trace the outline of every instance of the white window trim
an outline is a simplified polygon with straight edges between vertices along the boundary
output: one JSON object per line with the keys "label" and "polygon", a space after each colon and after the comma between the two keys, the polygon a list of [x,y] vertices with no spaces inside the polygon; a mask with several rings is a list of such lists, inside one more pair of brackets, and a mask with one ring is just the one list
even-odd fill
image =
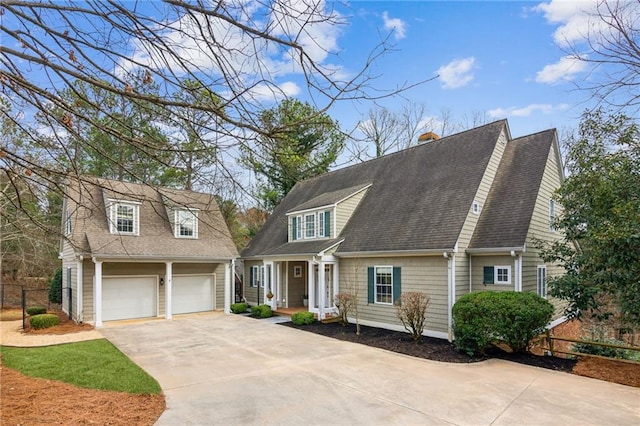
{"label": "white window trim", "polygon": [[321,238],[325,237],[324,232],[325,225],[324,222],[325,215],[325,211],[322,211],[317,213],[317,224],[318,230],[317,235],[320,239]]}
{"label": "white window trim", "polygon": [[[374,285],[374,303],[382,305],[393,305],[394,296],[393,291],[394,284],[393,281],[393,266],[389,265],[379,265],[374,267],[374,272],[373,276],[374,280],[373,287]],[[378,301],[377,282],[377,276],[379,268],[386,268],[390,269],[391,281],[390,285],[391,287],[391,302],[384,302]]]}
{"label": "white window trim", "polygon": [[258,287],[261,282],[260,270],[260,266],[255,265],[257,266],[252,266],[250,267],[252,271],[251,275],[253,279],[253,281],[250,280],[249,287],[254,288]]}
{"label": "white window trim", "polygon": [[303,217],[302,215],[298,215],[296,220],[296,239],[299,240],[303,239],[303,233],[304,235],[303,229],[303,225],[304,225],[303,221]]}
{"label": "white window trim", "polygon": [[[497,285],[510,285],[512,281],[511,278],[512,274],[511,273],[511,266],[507,265],[496,265],[498,266],[494,266],[494,283]],[[500,269],[506,269],[507,271],[507,281],[499,281],[498,276],[499,278],[498,271]]]}
{"label": "white window trim", "polygon": [[[177,238],[194,239],[198,239],[198,224],[199,220],[198,215],[198,211],[191,209],[178,209],[174,211],[174,236]],[[180,220],[179,216],[183,213],[190,213],[193,218],[193,235],[180,235]]]}
{"label": "white window trim", "polygon": [[[140,223],[139,212],[139,208],[141,203],[137,202],[127,201],[114,200],[110,200],[109,211],[109,225],[110,233],[114,234],[129,235],[139,235]],[[125,206],[133,208],[133,231],[131,232],[119,231],[117,228],[117,212],[119,206]]]}
{"label": "white window trim", "polygon": [[[546,299],[547,297],[547,269],[546,265],[537,265],[536,276],[536,291],[538,295]],[[541,284],[540,282],[541,275],[540,271],[544,269],[544,280]],[[543,290],[542,292],[539,290]]]}
{"label": "white window trim", "polygon": [[[312,239],[316,238],[316,215],[317,214],[314,213],[310,214],[305,214],[304,217],[304,238],[307,239]],[[313,226],[308,226],[311,221],[313,222]]]}

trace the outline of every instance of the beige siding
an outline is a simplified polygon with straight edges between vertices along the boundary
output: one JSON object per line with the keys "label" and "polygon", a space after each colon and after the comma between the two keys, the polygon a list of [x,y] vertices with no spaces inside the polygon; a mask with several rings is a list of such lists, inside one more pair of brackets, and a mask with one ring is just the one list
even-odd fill
{"label": "beige siding", "polygon": [[[365,195],[367,191],[363,190],[349,197],[338,204],[335,210],[336,222],[336,235],[331,235],[334,237],[341,234],[342,230],[355,210],[362,199]],[[331,232],[333,233],[333,227]]]}
{"label": "beige siding", "polygon": [[[514,258],[505,254],[504,256],[472,256],[472,292],[489,290],[490,291],[515,291],[515,275]],[[483,284],[483,270],[485,266],[509,266],[511,273],[511,285],[493,284]]]}
{"label": "beige siding", "polygon": [[427,314],[427,319],[425,331],[447,332],[448,313],[447,300],[447,260],[441,256],[436,257],[410,257],[363,259],[340,259],[340,291],[351,291],[355,288],[358,294],[359,316],[363,320],[389,324],[402,327],[401,323],[397,318],[394,306],[368,303],[367,278],[367,268],[374,266],[393,266],[401,268],[401,287],[403,292],[416,291],[423,292],[429,295],[431,299]]}
{"label": "beige siding", "polygon": [[85,259],[83,262],[83,292],[82,290],[83,298],[83,305],[82,320],[85,322],[94,322],[94,306],[93,293],[95,264],[91,260]]}
{"label": "beige siding", "polygon": [[[555,191],[561,184],[561,177],[559,173],[560,164],[559,164],[556,145],[554,144],[548,156],[544,174],[538,194],[526,240],[527,251],[523,254],[523,291],[537,292],[536,276],[537,272],[537,266],[545,264],[539,256],[535,240],[541,240],[547,242],[552,242],[562,237],[561,232],[550,230],[549,213],[549,200],[553,195]],[[560,265],[547,264],[547,278],[564,274],[564,270]],[[557,299],[549,298],[556,308],[555,318],[560,317],[564,304]],[[561,206],[555,203],[556,217],[562,213]]]}

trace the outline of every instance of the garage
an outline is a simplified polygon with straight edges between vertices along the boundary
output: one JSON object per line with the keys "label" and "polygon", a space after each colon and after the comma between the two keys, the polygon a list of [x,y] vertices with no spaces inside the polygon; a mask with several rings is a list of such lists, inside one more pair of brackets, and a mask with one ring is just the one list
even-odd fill
{"label": "garage", "polygon": [[157,316],[157,277],[153,276],[134,276],[132,277],[103,277],[102,292],[102,316],[104,321],[151,317]]}
{"label": "garage", "polygon": [[172,314],[190,313],[210,311],[214,310],[214,282],[215,280],[213,275],[192,275],[188,276],[182,275],[173,275],[172,286]]}

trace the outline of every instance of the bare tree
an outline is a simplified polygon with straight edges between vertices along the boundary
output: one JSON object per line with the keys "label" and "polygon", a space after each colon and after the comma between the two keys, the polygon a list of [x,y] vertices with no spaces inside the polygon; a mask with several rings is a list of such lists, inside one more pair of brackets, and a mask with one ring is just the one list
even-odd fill
{"label": "bare tree", "polygon": [[[373,79],[369,71],[372,64],[389,50],[385,39],[372,47],[368,58],[359,70],[343,70],[334,44],[335,32],[347,20],[324,0],[253,2],[239,0],[182,2],[177,0],[116,2],[32,1],[4,0],[1,5],[0,90],[12,109],[3,109],[2,114],[16,123],[24,135],[28,150],[9,142],[0,146],[0,167],[5,174],[24,176],[28,171],[31,182],[62,192],[61,182],[69,176],[83,180],[84,167],[74,148],[92,143],[82,131],[89,128],[122,142],[122,146],[149,156],[157,155],[163,167],[176,166],[171,158],[181,158],[188,176],[196,176],[188,150],[217,153],[211,160],[212,175],[234,177],[229,167],[239,147],[262,137],[277,135],[281,129],[264,129],[260,124],[260,113],[275,101],[303,91],[321,114],[340,100],[370,100],[395,94],[410,87],[405,86],[387,90],[373,86]],[[170,134],[180,134],[172,128],[192,118],[200,138],[194,149],[187,140],[158,149],[125,117],[113,113],[108,104],[85,94],[91,91],[104,93],[103,99],[123,99],[142,105],[153,105],[153,111],[163,110],[152,124]],[[117,154],[92,146],[107,166],[122,167]],[[132,74],[140,76],[142,85],[153,83],[158,89],[157,93],[148,93],[133,86],[126,77]],[[195,88],[204,88],[215,96],[215,102],[202,102],[200,96],[179,96]],[[134,168],[126,165],[123,173],[133,180],[146,181]],[[63,96],[64,91],[71,91],[74,96]],[[76,90],[80,86],[87,87],[87,92]],[[239,192],[245,187],[235,182]]]}
{"label": "bare tree", "polygon": [[[589,13],[589,24],[581,38],[574,41],[566,40],[568,53],[572,58],[586,63],[592,66],[590,78],[582,80],[577,87],[590,91],[599,102],[617,108],[629,108],[633,114],[640,109],[640,0],[599,0],[594,12]],[[585,39],[588,49],[586,52],[582,44]]]}

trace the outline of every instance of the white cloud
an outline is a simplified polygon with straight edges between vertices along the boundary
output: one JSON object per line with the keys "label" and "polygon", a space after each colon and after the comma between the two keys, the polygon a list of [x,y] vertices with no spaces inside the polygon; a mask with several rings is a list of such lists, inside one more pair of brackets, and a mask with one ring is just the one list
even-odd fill
{"label": "white cloud", "polygon": [[545,104],[532,104],[519,108],[514,107],[504,108],[499,107],[488,111],[487,113],[490,117],[495,118],[520,117],[528,117],[536,113],[540,113],[548,115],[559,111],[563,111],[568,109],[570,105],[562,103],[557,105]]}
{"label": "white cloud", "polygon": [[589,31],[596,29],[594,26],[599,25],[598,21],[593,19],[593,14],[597,8],[597,2],[592,0],[582,1],[553,0],[547,3],[541,3],[531,9],[535,12],[542,13],[547,21],[552,24],[559,25],[554,34],[554,41],[559,45],[565,47],[574,42],[577,42],[585,39]]}
{"label": "white cloud", "polygon": [[462,87],[466,85],[475,78],[472,72],[475,62],[475,57],[469,57],[463,59],[455,60],[446,65],[442,66],[436,71],[442,83],[442,87],[446,89],[453,89]]}
{"label": "white cloud", "polygon": [[390,18],[386,10],[382,15],[385,30],[392,32],[396,40],[399,40],[406,37],[406,22],[398,18]]}
{"label": "white cloud", "polygon": [[542,70],[537,72],[535,81],[539,83],[549,84],[553,84],[561,81],[572,80],[577,73],[583,72],[586,68],[588,64],[579,58],[571,56],[564,56],[556,63],[545,66]]}

